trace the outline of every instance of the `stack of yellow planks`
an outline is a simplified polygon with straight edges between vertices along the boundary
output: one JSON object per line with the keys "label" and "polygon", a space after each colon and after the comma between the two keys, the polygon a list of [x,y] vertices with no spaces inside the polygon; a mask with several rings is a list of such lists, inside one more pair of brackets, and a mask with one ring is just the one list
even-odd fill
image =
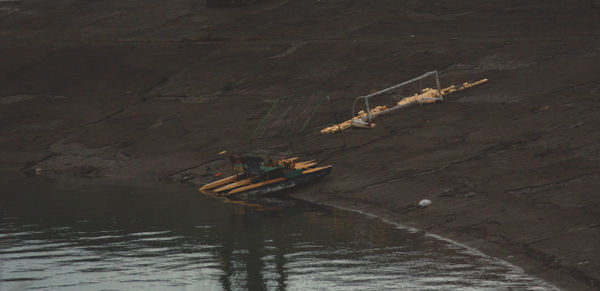
{"label": "stack of yellow planks", "polygon": [[[339,124],[339,127],[337,124],[329,127],[327,127],[321,130],[321,133],[334,133],[340,130],[344,130],[350,128],[352,124],[352,120],[356,120],[366,118],[367,116],[366,112],[362,110],[360,111],[359,111],[357,115],[351,119],[346,121]],[[375,114],[388,109],[389,108],[385,105],[381,106],[378,106],[370,110],[371,115]],[[371,124],[371,127],[375,127],[375,124]]]}
{"label": "stack of yellow planks", "polygon": [[[287,178],[284,177],[260,182],[252,184],[252,178],[243,178],[239,176],[231,176],[205,185],[199,189],[202,192],[207,194],[222,195],[229,195],[252,189],[262,186],[283,181]],[[290,157],[292,158],[282,159],[277,161],[278,164],[283,165],[288,163],[292,163],[293,168],[297,170],[302,170],[303,174],[313,172],[317,163],[315,160],[310,160],[298,162],[298,157]],[[319,169],[323,169],[327,167],[320,167]]]}

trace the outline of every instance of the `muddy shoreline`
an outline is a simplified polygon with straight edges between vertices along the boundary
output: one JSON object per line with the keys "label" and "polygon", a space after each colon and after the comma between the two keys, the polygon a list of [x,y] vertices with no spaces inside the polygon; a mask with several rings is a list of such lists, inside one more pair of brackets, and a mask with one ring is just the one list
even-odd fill
{"label": "muddy shoreline", "polygon": [[541,261],[532,257],[537,255],[528,253],[525,251],[516,249],[510,245],[503,245],[475,238],[467,234],[454,231],[449,229],[435,228],[433,224],[426,219],[416,220],[412,218],[387,211],[382,211],[386,206],[362,205],[346,201],[324,201],[320,199],[315,199],[307,198],[301,195],[291,195],[295,198],[327,206],[355,212],[380,219],[385,222],[390,224],[399,225],[404,228],[421,231],[438,239],[449,240],[453,242],[482,253],[482,255],[489,256],[506,262],[528,274],[532,275],[551,283],[558,288],[570,290],[583,290],[591,287],[585,282],[590,278],[582,278],[576,275],[571,275],[573,270],[568,270],[557,268],[554,264]]}
{"label": "muddy shoreline", "polygon": [[[270,0],[240,8],[207,8],[199,2],[102,1],[97,3],[38,0],[0,3],[0,169],[35,173],[97,177],[102,176],[150,179],[199,185],[213,181],[215,173],[229,173],[229,164],[219,152],[239,153],[249,151],[249,136],[276,99],[282,96],[330,96],[341,120],[350,118],[353,99],[438,69],[442,87],[487,78],[489,83],[448,96],[442,103],[416,105],[377,119],[377,127],[367,130],[351,129],[344,133],[345,147],[337,135],[319,135],[319,130],[335,121],[329,106],[321,106],[292,148],[287,141],[273,140],[257,147],[263,155],[295,155],[335,166],[331,175],[321,182],[293,193],[296,198],[361,211],[455,240],[512,263],[563,288],[576,290],[600,288],[600,142],[600,34],[600,11],[594,1],[400,1],[296,1]],[[426,208],[415,207],[422,198],[434,202]]]}

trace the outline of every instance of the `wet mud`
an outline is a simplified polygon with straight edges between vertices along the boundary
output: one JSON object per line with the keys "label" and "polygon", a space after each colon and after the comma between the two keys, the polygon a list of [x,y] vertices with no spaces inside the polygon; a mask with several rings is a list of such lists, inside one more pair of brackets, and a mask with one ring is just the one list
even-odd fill
{"label": "wet mud", "polygon": [[[212,181],[216,172],[228,172],[228,164],[217,152],[247,149],[249,136],[271,104],[280,96],[321,92],[330,94],[341,119],[349,119],[353,98],[438,69],[443,86],[489,78],[489,83],[449,96],[443,103],[414,106],[378,119],[376,129],[345,131],[346,148],[336,135],[319,135],[319,130],[335,121],[328,110],[319,111],[302,141],[303,156],[334,166],[333,174],[321,182],[292,193],[295,197],[362,211],[460,241],[522,267],[528,272],[568,289],[598,288],[600,282],[599,220],[600,158],[598,99],[600,95],[600,12],[596,1],[382,1],[269,1],[239,8],[206,8],[198,1],[151,3],[143,1],[105,1],[94,3],[71,1],[30,1],[0,2],[0,169],[42,174],[127,177],[202,184]],[[421,198],[433,201],[427,208],[416,207]]]}

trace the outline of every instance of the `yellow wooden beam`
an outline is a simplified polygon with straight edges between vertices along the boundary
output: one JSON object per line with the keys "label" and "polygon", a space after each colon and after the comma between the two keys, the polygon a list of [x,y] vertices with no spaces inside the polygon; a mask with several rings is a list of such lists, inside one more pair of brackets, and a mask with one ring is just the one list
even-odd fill
{"label": "yellow wooden beam", "polygon": [[221,186],[236,181],[237,177],[238,176],[232,176],[219,180],[213,182],[205,185],[200,188],[199,191],[204,191],[209,190],[213,188]]}

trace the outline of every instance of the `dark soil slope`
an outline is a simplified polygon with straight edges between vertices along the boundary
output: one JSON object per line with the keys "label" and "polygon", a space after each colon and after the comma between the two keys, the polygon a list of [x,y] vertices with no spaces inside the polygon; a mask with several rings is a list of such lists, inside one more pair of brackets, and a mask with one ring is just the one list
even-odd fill
{"label": "dark soil slope", "polygon": [[[295,193],[298,197],[365,211],[465,242],[523,267],[568,289],[598,288],[600,277],[600,101],[600,12],[595,1],[511,1],[501,0],[381,1],[363,0],[299,1],[270,0],[239,8],[205,8],[203,1],[112,1],[35,0],[0,3],[0,168],[96,176],[116,176],[209,182],[214,172],[228,169],[217,153],[222,150],[234,151],[248,147],[247,137],[277,96],[319,92],[331,95],[342,118],[349,118],[352,99],[437,68],[444,86],[489,77],[490,83],[449,96],[444,103],[411,107],[377,120],[376,129],[346,131],[347,148],[340,148],[340,137],[319,135],[317,130],[333,119],[325,110],[317,115],[306,138],[311,157],[334,165],[334,173],[323,182]],[[414,207],[424,197],[434,201],[427,209]]]}

